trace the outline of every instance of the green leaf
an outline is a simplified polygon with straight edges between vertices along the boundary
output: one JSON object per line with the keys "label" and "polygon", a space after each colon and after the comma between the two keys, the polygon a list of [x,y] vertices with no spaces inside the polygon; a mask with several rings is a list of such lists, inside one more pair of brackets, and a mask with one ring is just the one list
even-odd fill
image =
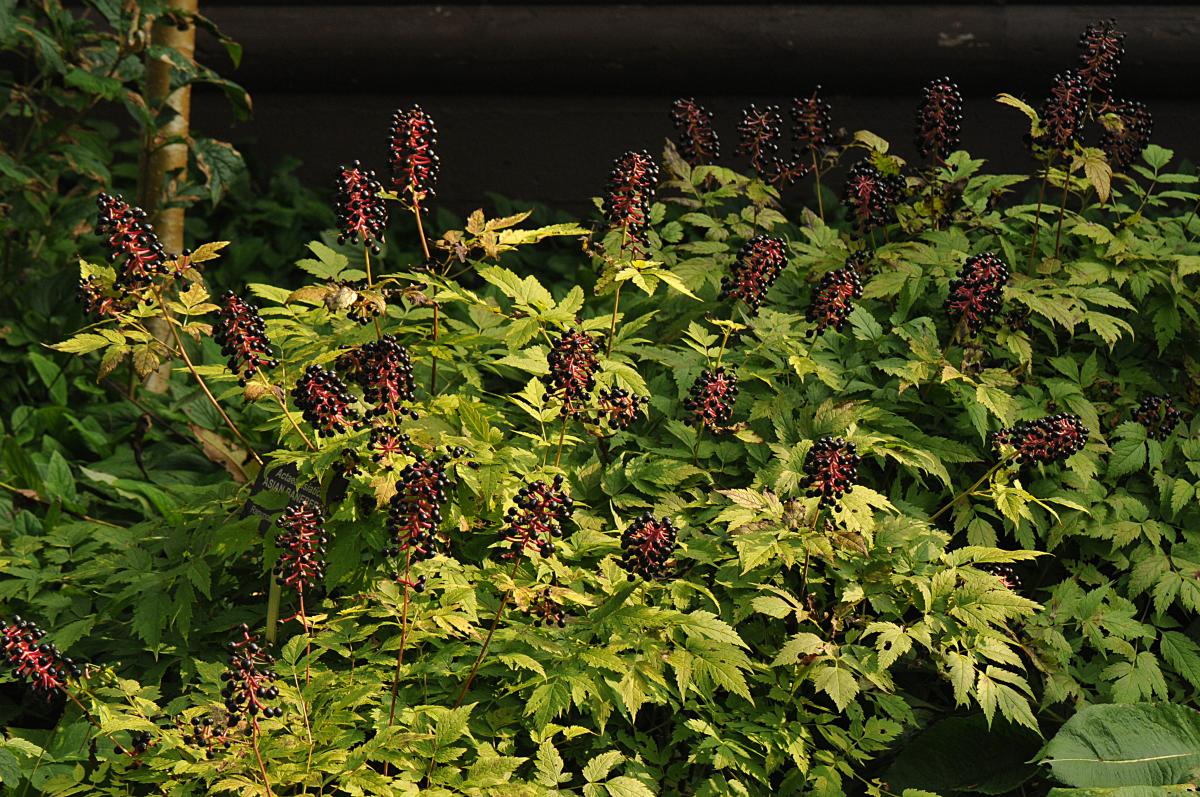
{"label": "green leaf", "polygon": [[1045,748],[1042,761],[1048,764],[1055,778],[1068,785],[1078,787],[1163,786],[1190,782],[1200,765],[1200,712],[1178,704],[1098,704],[1086,706],[1068,720]]}
{"label": "green leaf", "polygon": [[1142,154],[1143,160],[1155,170],[1159,170],[1166,166],[1173,158],[1175,154],[1173,150],[1167,149],[1156,144],[1150,144],[1143,150]]}
{"label": "green leaf", "polygon": [[656,793],[638,780],[628,776],[620,776],[605,782],[605,786],[611,797],[657,797]]}
{"label": "green leaf", "polygon": [[859,686],[853,675],[843,667],[831,664],[818,669],[812,678],[816,688],[825,693],[833,700],[839,710],[844,712],[859,692]]}
{"label": "green leaf", "polygon": [[948,717],[937,721],[911,739],[900,752],[883,778],[895,788],[914,788],[943,793],[961,792],[999,795],[1014,791],[1037,772],[1036,765],[1029,763],[1037,754],[1042,744],[1040,737],[1031,730],[1005,722],[996,722],[989,728],[984,716],[976,712],[968,716]]}
{"label": "green leaf", "polygon": [[51,454],[46,470],[44,483],[48,497],[71,503],[75,501],[77,494],[75,480],[69,464],[57,450]]}
{"label": "green leaf", "polygon": [[85,354],[108,346],[111,342],[105,335],[90,333],[81,333],[61,342],[50,346],[55,350],[68,353],[79,354]]}
{"label": "green leaf", "polygon": [[1200,647],[1191,639],[1180,632],[1172,631],[1165,631],[1160,638],[1160,652],[1163,658],[1172,669],[1187,680],[1195,688],[1200,689]]}
{"label": "green leaf", "polygon": [[204,138],[195,138],[193,148],[197,166],[205,178],[205,185],[209,189],[212,205],[219,203],[228,187],[236,180],[245,169],[245,164],[240,153],[231,145],[225,142]]}

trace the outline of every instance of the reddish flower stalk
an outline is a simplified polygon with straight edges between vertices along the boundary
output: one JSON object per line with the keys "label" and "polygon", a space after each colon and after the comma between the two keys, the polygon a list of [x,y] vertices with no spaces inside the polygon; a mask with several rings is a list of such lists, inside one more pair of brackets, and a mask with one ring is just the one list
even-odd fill
{"label": "reddish flower stalk", "polygon": [[803,467],[806,478],[806,486],[811,497],[820,497],[819,506],[832,508],[838,505],[843,495],[852,492],[857,473],[857,467],[861,459],[854,444],[841,438],[823,437],[815,443],[806,455]]}
{"label": "reddish flower stalk", "polygon": [[565,419],[576,417],[583,409],[595,386],[595,375],[599,367],[597,356],[600,350],[600,343],[590,335],[579,330],[573,330],[561,333],[548,354],[549,374],[552,389],[546,393],[543,400],[549,400],[552,394],[562,401],[561,417]]}
{"label": "reddish flower stalk", "polygon": [[167,273],[166,258],[163,248],[151,226],[146,220],[146,213],[142,209],[131,206],[117,196],[102,193],[97,196],[97,204],[100,212],[97,224],[97,233],[106,237],[110,261],[115,263],[124,256],[123,266],[119,268],[116,280],[117,287],[136,291],[148,286],[154,276]]}
{"label": "reddish flower stalk", "polygon": [[[393,539],[393,546],[386,552],[390,557],[408,553],[410,558],[418,561],[430,558],[436,554],[438,542],[438,529],[442,520],[442,509],[448,499],[448,493],[451,483],[446,472],[447,458],[439,456],[429,461],[420,455],[414,455],[414,461],[405,467],[399,476],[396,493],[391,500],[387,524]],[[418,586],[415,581],[407,586]]]}
{"label": "reddish flower stalk", "polygon": [[641,407],[649,403],[649,398],[636,395],[619,387],[614,387],[610,389],[601,389],[598,394],[598,401],[601,412],[609,427],[614,430],[627,430],[637,417]]}
{"label": "reddish flower stalk", "polygon": [[1026,421],[1000,430],[992,434],[992,444],[997,447],[1012,447],[1015,451],[1015,459],[1022,464],[1034,462],[1047,464],[1065,459],[1084,448],[1090,431],[1075,414],[1057,414],[1032,421]]}
{"label": "reddish flower stalk", "polygon": [[899,201],[904,185],[903,178],[897,175],[884,175],[870,160],[861,160],[848,171],[843,193],[843,202],[853,221],[863,229],[868,230],[888,224],[894,217],[894,206]]}
{"label": "reddish flower stalk", "polygon": [[316,365],[310,365],[292,391],[293,400],[302,411],[304,419],[322,436],[331,436],[357,426],[360,417],[358,411],[350,406],[353,399],[343,382],[333,373]]}
{"label": "reddish flower stalk", "polygon": [[80,668],[69,658],[64,656],[53,643],[43,641],[46,632],[32,622],[15,615],[10,623],[0,619],[0,637],[3,641],[4,656],[14,675],[31,688],[34,693],[48,701],[55,693],[66,693],[67,681],[81,677]]}
{"label": "reddish flower stalk", "polygon": [[963,100],[957,86],[948,79],[944,77],[933,80],[924,88],[922,100],[917,110],[915,143],[918,150],[924,158],[942,161],[960,146]]}
{"label": "reddish flower stalk", "polygon": [[307,501],[302,499],[289,504],[277,522],[282,531],[276,542],[282,551],[275,569],[276,579],[282,585],[293,589],[302,594],[307,589],[319,583],[324,576],[326,547],[328,540],[325,534],[321,515],[317,508]]}
{"label": "reddish flower stalk", "polygon": [[1090,24],[1081,35],[1079,41],[1080,53],[1077,73],[1084,86],[1100,97],[1107,97],[1125,52],[1124,45],[1125,33],[1117,29],[1115,19],[1109,19]]}
{"label": "reddish flower stalk", "polygon": [[754,103],[742,111],[742,119],[737,128],[739,137],[739,152],[748,156],[752,167],[761,175],[766,175],[775,171],[773,167],[778,158],[778,154],[782,132],[782,115],[778,105],[769,105],[760,109]]}
{"label": "reddish flower stalk", "polygon": [[377,254],[383,241],[388,218],[387,206],[380,195],[382,188],[373,170],[364,169],[359,161],[355,160],[349,167],[340,166],[336,185],[337,192],[336,199],[337,223],[339,231],[338,242],[355,241],[368,247]]}
{"label": "reddish flower stalk", "polygon": [[787,244],[782,238],[765,235],[759,235],[744,243],[730,274],[721,279],[721,299],[742,300],[753,313],[757,313],[768,291],[787,264]]}
{"label": "reddish flower stalk", "polygon": [[349,349],[336,360],[336,368],[363,389],[365,402],[374,405],[367,415],[373,417],[389,414],[401,416],[407,415],[414,419],[419,416],[407,405],[414,400],[415,393],[412,364],[407,348],[399,344],[393,335],[385,335],[380,339]]}
{"label": "reddish flower stalk", "polygon": [[1127,169],[1141,154],[1148,144],[1153,131],[1154,123],[1153,118],[1146,106],[1140,102],[1127,100],[1110,100],[1101,110],[1101,114],[1112,115],[1101,119],[1104,127],[1099,146],[1105,153],[1111,167],[1118,171]]}
{"label": "reddish flower stalk", "polygon": [[655,518],[648,509],[627,527],[621,537],[621,565],[628,573],[628,579],[632,581],[639,577],[649,580],[660,578],[666,574],[677,545],[677,531],[669,517]]}
{"label": "reddish flower stalk", "polygon": [[566,621],[566,613],[560,603],[554,599],[551,587],[547,586],[533,598],[525,609],[526,613],[533,618],[534,627],[549,626],[565,627]]}
{"label": "reddish flower stalk", "polygon": [[256,306],[246,301],[229,290],[222,298],[222,305],[213,328],[213,338],[221,347],[221,354],[229,358],[228,365],[230,371],[239,376],[239,382],[244,385],[259,369],[272,369],[279,363],[273,356],[272,346],[265,332],[265,326]]}
{"label": "reddish flower stalk", "polygon": [[1041,114],[1043,133],[1032,142],[1056,154],[1064,154],[1069,151],[1082,129],[1087,108],[1089,91],[1076,72],[1068,71],[1055,76],[1050,95],[1043,104]]}
{"label": "reddish flower stalk", "polygon": [[438,132],[431,116],[417,104],[406,110],[396,110],[389,133],[389,162],[392,186],[404,197],[417,206],[422,206],[422,200],[434,198],[440,170],[440,161],[436,152]]}
{"label": "reddish flower stalk", "polygon": [[672,121],[677,131],[679,150],[684,159],[693,166],[712,163],[720,157],[719,139],[712,125],[713,113],[691,98],[681,98],[674,101],[671,114]]}
{"label": "reddish flower stalk", "polygon": [[855,300],[861,298],[863,291],[860,278],[854,267],[848,262],[845,267],[829,271],[823,276],[814,294],[806,314],[807,320],[816,325],[808,334],[816,336],[822,333],[829,327],[840,331],[853,309]]}
{"label": "reddish flower stalk", "polygon": [[553,540],[564,536],[563,523],[572,516],[574,509],[573,501],[563,487],[563,476],[557,475],[551,485],[539,480],[523,486],[514,498],[514,506],[510,507],[506,515],[507,530],[505,538],[510,547],[500,558],[514,560],[524,555],[528,549],[535,549],[543,558],[552,555],[555,549]]}
{"label": "reddish flower stalk", "polygon": [[648,152],[628,151],[615,160],[607,183],[603,205],[603,211],[607,222],[611,229],[623,231],[624,237],[621,244],[622,254],[629,246],[635,256],[644,254],[643,248],[648,246],[646,233],[649,228],[651,209],[656,195],[659,172],[658,166]]}
{"label": "reddish flower stalk", "polygon": [[978,334],[984,325],[1001,311],[1003,302],[1003,289],[1009,280],[1010,272],[1007,263],[992,253],[981,253],[968,258],[955,279],[950,283],[950,290],[944,305],[947,314],[954,323],[963,323],[971,334]]}
{"label": "reddish flower stalk", "polygon": [[115,316],[127,309],[122,298],[113,291],[106,288],[95,275],[80,280],[77,297],[86,314],[98,318],[102,318]]}
{"label": "reddish flower stalk", "polygon": [[372,453],[372,459],[378,463],[388,463],[388,468],[397,458],[414,456],[410,437],[397,426],[386,425],[373,427],[370,433],[370,441],[369,446]]}
{"label": "reddish flower stalk", "polygon": [[819,155],[832,139],[832,122],[831,105],[820,95],[821,87],[817,86],[807,98],[794,98],[791,110],[793,125],[793,138],[799,149],[806,153]]}
{"label": "reddish flower stalk", "polygon": [[690,388],[688,396],[683,403],[684,409],[691,414],[693,423],[699,427],[707,426],[718,428],[725,426],[732,417],[733,409],[739,390],[737,373],[732,369],[718,367],[714,370],[704,370]]}

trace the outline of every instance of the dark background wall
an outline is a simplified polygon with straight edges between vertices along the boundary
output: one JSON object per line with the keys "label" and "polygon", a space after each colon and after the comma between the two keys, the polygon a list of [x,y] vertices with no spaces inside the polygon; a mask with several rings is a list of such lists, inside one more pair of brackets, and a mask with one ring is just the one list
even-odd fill
{"label": "dark background wall", "polygon": [[733,155],[739,109],[750,101],[782,103],[820,83],[834,106],[835,123],[850,130],[868,128],[890,140],[896,152],[910,158],[912,114],[922,84],[943,74],[958,82],[967,100],[964,146],[1002,169],[1028,166],[1020,138],[1027,126],[1023,116],[991,99],[1004,90],[1039,104],[1053,74],[1075,64],[1077,37],[1090,21],[1113,16],[1127,33],[1126,54],[1116,94],[1146,101],[1157,119],[1155,142],[1190,153],[1200,119],[1200,9],[1189,3],[1091,5],[968,3],[640,3],[419,4],[201,0],[202,9],[246,48],[241,68],[232,72],[213,40],[202,41],[201,54],[251,91],[256,117],[236,125],[219,95],[201,94],[194,110],[196,126],[232,140],[251,157],[269,162],[289,153],[302,159],[304,180],[324,187],[339,163],[358,158],[382,172],[387,128],[393,108],[419,101],[439,123],[443,167],[440,201],[464,211],[483,203],[485,190],[580,211],[603,185],[611,159],[625,149],[645,147],[656,153],[672,129],[666,112],[673,97],[690,94],[714,109],[727,160]]}

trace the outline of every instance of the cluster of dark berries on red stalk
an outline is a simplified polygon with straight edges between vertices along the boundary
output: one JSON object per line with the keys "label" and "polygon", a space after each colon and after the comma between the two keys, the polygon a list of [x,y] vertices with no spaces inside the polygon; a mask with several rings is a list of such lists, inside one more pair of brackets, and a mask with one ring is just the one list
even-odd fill
{"label": "cluster of dark berries on red stalk", "polygon": [[343,382],[334,373],[317,365],[310,365],[292,391],[292,397],[304,418],[320,436],[331,436],[356,426],[360,417],[358,411],[349,405],[354,399]]}
{"label": "cluster of dark berries on red stalk", "polygon": [[590,335],[579,330],[572,330],[561,333],[548,354],[549,375],[551,390],[544,395],[543,400],[549,400],[552,394],[562,401],[561,417],[572,418],[579,414],[595,387],[595,374],[599,367],[597,356],[600,350],[600,343]]}
{"label": "cluster of dark berries on red stalk", "polygon": [[278,699],[279,693],[278,688],[272,685],[277,676],[271,668],[275,659],[260,646],[258,636],[250,633],[249,627],[243,624],[240,629],[240,637],[226,644],[229,655],[227,669],[221,676],[224,683],[222,694],[226,710],[232,719],[246,713],[252,725],[256,728],[260,714],[263,718],[282,717],[283,708],[268,705],[268,701]]}
{"label": "cluster of dark berries on red stalk", "polygon": [[385,335],[380,339],[347,349],[336,361],[336,368],[363,389],[365,402],[374,406],[367,412],[368,418],[390,414],[418,418],[417,413],[407,406],[414,398],[414,383],[411,359],[407,348],[399,344],[393,335]]}
{"label": "cluster of dark berries on red stalk", "polygon": [[752,166],[763,180],[777,186],[791,184],[805,176],[813,168],[807,160],[796,158],[785,160],[779,153],[783,121],[780,106],[770,105],[760,109],[752,104],[743,110],[742,119],[738,126],[739,142],[739,151],[749,157]]}
{"label": "cluster of dark berries on red stalk", "polygon": [[372,453],[372,459],[377,463],[389,462],[393,461],[398,457],[413,457],[410,435],[404,434],[399,426],[385,425],[371,427],[369,447]]}
{"label": "cluster of dark berries on red stalk", "polygon": [[105,236],[111,262],[116,263],[121,257],[125,258],[123,266],[117,270],[116,286],[134,290],[139,290],[148,286],[154,275],[167,273],[166,258],[163,248],[151,226],[146,220],[146,213],[140,208],[132,207],[119,197],[103,193],[97,196],[98,213],[97,234]]}
{"label": "cluster of dark berries on red stalk", "polygon": [[702,371],[689,390],[688,396],[683,403],[684,409],[690,413],[696,426],[723,427],[729,423],[739,390],[737,373],[733,370],[720,366],[715,369]]}
{"label": "cluster of dark berries on red stalk", "polygon": [[357,159],[348,167],[340,166],[336,184],[336,200],[337,226],[339,230],[338,243],[343,245],[348,239],[368,246],[376,253],[380,251],[380,245],[383,241],[388,218],[387,206],[380,195],[382,187],[373,170],[365,169]]}
{"label": "cluster of dark berries on red stalk", "polygon": [[246,301],[229,290],[223,295],[221,307],[216,322],[213,326],[213,338],[221,347],[221,354],[229,358],[228,365],[230,371],[239,376],[239,382],[244,385],[258,370],[274,368],[279,362],[273,357],[271,344],[265,333],[265,326],[256,306]]}
{"label": "cluster of dark berries on red stalk", "polygon": [[853,165],[848,171],[843,192],[843,203],[855,223],[865,231],[888,224],[893,219],[895,206],[903,194],[904,180],[898,175],[885,175],[867,158]]}
{"label": "cluster of dark berries on red stalk", "polygon": [[394,114],[389,134],[389,162],[392,184],[405,200],[417,200],[434,198],[440,168],[440,161],[436,153],[438,132],[431,116],[417,104],[406,110],[397,110]]}
{"label": "cluster of dark berries on red stalk", "polygon": [[563,477],[558,474],[550,485],[540,480],[527,484],[519,490],[506,514],[507,527],[505,540],[508,544],[508,550],[500,556],[505,559],[515,559],[523,556],[528,549],[535,549],[543,558],[552,555],[555,549],[554,539],[564,536],[563,524],[574,514],[574,501],[564,488]]}
{"label": "cluster of dark berries on red stalk", "polygon": [[830,327],[840,331],[853,309],[855,300],[861,298],[863,291],[861,280],[852,263],[848,261],[845,267],[826,272],[817,287],[806,313],[807,320],[816,325],[810,330],[809,335],[819,335]]}
{"label": "cluster of dark berries on red stalk", "polygon": [[1010,330],[1015,332],[1028,331],[1030,328],[1030,311],[1028,307],[1024,306],[1020,306],[1008,311],[1005,315],[1005,321]]}
{"label": "cluster of dark berries on red stalk", "polygon": [[1022,582],[1020,577],[1016,570],[1011,564],[1003,563],[987,563],[978,565],[978,569],[996,577],[1006,589],[1017,591],[1021,588]]}
{"label": "cluster of dark berries on red stalk", "polygon": [[843,495],[852,492],[857,473],[857,467],[861,459],[854,444],[843,439],[826,436],[815,442],[806,455],[803,465],[805,484],[810,497],[819,497],[819,506],[832,508],[838,505]]}
{"label": "cluster of dark berries on red stalk", "polygon": [[1152,396],[1143,397],[1133,413],[1134,419],[1145,427],[1148,436],[1152,439],[1161,441],[1167,438],[1182,419],[1182,413],[1172,405],[1172,399],[1167,396]]}
{"label": "cluster of dark berries on red stalk", "polygon": [[820,96],[821,87],[817,85],[809,97],[794,99],[791,109],[791,115],[793,123],[793,138],[798,148],[808,153],[819,153],[832,140],[832,116],[830,104]]}
{"label": "cluster of dark berries on red stalk", "polygon": [[721,278],[721,299],[741,299],[754,313],[758,311],[767,293],[787,264],[787,244],[782,238],[761,234],[744,243],[729,275]]}
{"label": "cluster of dark berries on red stalk", "polygon": [[627,527],[621,537],[621,565],[628,573],[628,578],[631,582],[639,576],[650,581],[665,576],[671,558],[677,547],[677,531],[669,517],[655,518],[648,509]]}
{"label": "cluster of dark berries on red stalk", "polygon": [[1090,24],[1080,36],[1079,45],[1081,50],[1077,73],[1082,83],[1090,90],[1101,96],[1107,96],[1125,53],[1124,45],[1125,33],[1117,29],[1115,19],[1109,19]]}
{"label": "cluster of dark berries on red stalk", "polygon": [[714,162],[720,155],[719,139],[713,127],[713,113],[691,98],[681,98],[674,101],[671,112],[671,118],[679,137],[678,141],[680,153],[687,162],[694,166]]}
{"label": "cluster of dark berries on red stalk", "polygon": [[619,387],[614,387],[610,389],[601,389],[598,393],[598,404],[602,414],[609,427],[614,430],[627,430],[636,418],[641,407],[649,403],[649,397],[639,396]]}
{"label": "cluster of dark berries on red stalk", "polygon": [[648,246],[646,232],[650,225],[651,210],[656,195],[659,176],[659,167],[649,153],[644,151],[626,151],[614,161],[608,180],[603,201],[603,213],[610,228],[622,231],[624,236],[621,247],[623,253],[627,243],[632,242],[634,255],[641,253],[640,247]]}
{"label": "cluster of dark berries on red stalk", "polygon": [[231,749],[233,742],[230,733],[231,729],[239,723],[239,717],[235,714],[229,714],[223,723],[217,723],[210,717],[193,717],[190,721],[190,727],[183,725],[181,720],[176,721],[183,727],[183,742],[204,750],[207,758],[213,758],[218,751]]}
{"label": "cluster of dark berries on red stalk", "polygon": [[361,325],[365,326],[383,314],[385,305],[379,294],[369,295],[362,292],[362,283],[351,288],[355,291],[355,296],[346,309],[347,317]]}
{"label": "cluster of dark berries on red stalk", "polygon": [[1124,170],[1139,157],[1148,144],[1153,131],[1153,118],[1146,106],[1140,102],[1127,100],[1115,100],[1108,103],[1101,109],[1101,113],[1112,115],[1107,118],[1102,117],[1103,129],[1101,136],[1100,145],[1113,169]]}
{"label": "cluster of dark berries on red stalk", "polygon": [[946,77],[933,80],[925,86],[922,99],[917,109],[915,142],[918,150],[924,158],[943,160],[960,145],[963,101],[957,86]]}
{"label": "cluster of dark berries on red stalk", "polygon": [[302,592],[319,583],[324,576],[327,539],[320,512],[309,501],[301,499],[290,503],[277,522],[282,531],[276,542],[281,551],[275,570],[276,579],[280,584]]}
{"label": "cluster of dark berries on red stalk", "polygon": [[993,433],[992,442],[994,446],[1009,446],[1015,449],[1015,458],[1020,464],[1035,463],[1047,464],[1066,459],[1083,448],[1090,432],[1077,415],[1060,413],[1036,420],[1021,422]]}
{"label": "cluster of dark berries on red stalk", "polygon": [[385,553],[390,556],[405,554],[418,561],[430,558],[437,553],[438,529],[442,520],[442,509],[447,500],[451,482],[445,469],[449,461],[444,455],[428,459],[421,455],[408,454],[414,459],[399,474],[396,493],[390,501],[387,526],[394,543]]}
{"label": "cluster of dark berries on red stalk", "polygon": [[64,656],[53,643],[43,641],[46,633],[34,623],[15,615],[11,621],[0,620],[0,636],[3,640],[5,658],[13,676],[27,684],[33,691],[45,700],[55,693],[65,691],[68,679],[77,679],[81,677],[81,669],[69,658]]}
{"label": "cluster of dark berries on red stalk", "polygon": [[99,318],[116,315],[126,309],[125,302],[114,292],[106,289],[97,276],[93,275],[80,280],[77,297],[86,314]]}
{"label": "cluster of dark berries on red stalk", "polygon": [[1075,71],[1068,71],[1055,76],[1049,96],[1043,104],[1040,115],[1044,133],[1035,139],[1034,143],[1059,154],[1066,153],[1081,131],[1088,104],[1089,90]]}
{"label": "cluster of dark berries on red stalk", "polygon": [[565,627],[566,621],[566,613],[561,605],[553,598],[551,587],[547,586],[534,597],[524,611],[533,618],[534,627],[540,627],[544,624],[548,627],[552,626]]}
{"label": "cluster of dark berries on red stalk", "polygon": [[154,743],[151,732],[141,731],[143,732],[131,732],[130,745],[127,751],[130,755],[135,757],[143,755]]}
{"label": "cluster of dark berries on red stalk", "polygon": [[949,318],[956,323],[964,323],[971,334],[978,334],[984,325],[1001,311],[1003,303],[1003,289],[1010,277],[1010,269],[1004,261],[992,253],[981,253],[968,258],[951,284],[944,307]]}

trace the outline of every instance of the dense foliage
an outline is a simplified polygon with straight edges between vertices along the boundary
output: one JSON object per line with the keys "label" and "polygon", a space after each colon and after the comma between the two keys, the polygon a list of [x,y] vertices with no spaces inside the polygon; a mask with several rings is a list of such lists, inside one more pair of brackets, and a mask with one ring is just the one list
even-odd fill
{"label": "dense foliage", "polygon": [[[163,251],[135,203],[102,194],[97,232],[112,261],[84,257],[78,267],[91,323],[53,347],[125,378],[124,408],[78,417],[52,392],[52,407],[19,407],[5,423],[4,648],[15,678],[6,686],[0,779],[51,794],[698,794],[1008,793],[1025,787],[1183,784],[1199,727],[1186,708],[1172,707],[1170,731],[1146,704],[1121,718],[1135,743],[1160,732],[1181,739],[1179,757],[1111,775],[1122,746],[1105,721],[1120,704],[1191,701],[1200,685],[1200,653],[1191,617],[1200,605],[1200,445],[1192,410],[1199,393],[1195,176],[1172,169],[1173,153],[1148,143],[1146,110],[1112,96],[1121,34],[1105,23],[1084,34],[1080,71],[1061,74],[1041,110],[1001,95],[1029,119],[1033,175],[995,175],[959,148],[962,98],[946,78],[929,84],[916,117],[922,164],[903,163],[876,134],[839,135],[818,90],[791,106],[792,143],[779,107],[749,108],[737,128],[740,171],[712,162],[720,150],[712,116],[693,99],[674,104],[680,144],[617,156],[592,226],[472,213],[460,228],[433,232],[429,213],[439,172],[434,121],[418,106],[396,112],[381,176],[355,160],[337,170],[336,223],[277,280],[240,282],[226,267],[243,242],[199,242],[187,253]],[[529,254],[563,239],[579,246],[564,280],[535,277]],[[150,398],[135,386],[162,361],[177,363],[170,394]],[[800,186],[816,188],[816,207],[786,213]],[[166,341],[148,330],[153,318],[170,325]],[[1089,732],[1111,747],[1086,750]],[[102,396],[82,379],[71,390]]]}

